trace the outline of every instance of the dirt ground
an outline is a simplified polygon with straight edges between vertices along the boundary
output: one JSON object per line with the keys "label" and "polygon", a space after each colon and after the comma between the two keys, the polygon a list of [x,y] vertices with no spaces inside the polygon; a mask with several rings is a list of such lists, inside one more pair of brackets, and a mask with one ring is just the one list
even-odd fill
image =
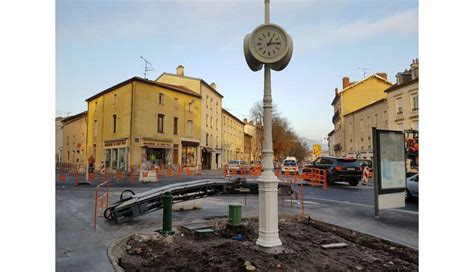
{"label": "dirt ground", "polygon": [[[418,271],[418,251],[413,249],[343,228],[310,219],[296,217],[280,219],[279,225],[280,237],[283,243],[284,252],[277,254],[264,253],[255,243],[258,237],[258,221],[254,219],[243,220],[240,230],[230,230],[226,228],[226,221],[210,223],[216,231],[208,237],[200,238],[180,228],[174,236],[164,237],[160,235],[153,236],[133,235],[128,238],[126,252],[119,260],[119,265],[127,271],[243,271],[255,269],[255,271]],[[345,248],[324,249],[320,246],[333,243],[347,243]]]}

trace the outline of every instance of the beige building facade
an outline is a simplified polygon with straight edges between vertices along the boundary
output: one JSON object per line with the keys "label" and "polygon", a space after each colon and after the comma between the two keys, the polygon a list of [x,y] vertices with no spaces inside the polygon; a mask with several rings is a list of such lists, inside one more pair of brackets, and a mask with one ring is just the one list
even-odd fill
{"label": "beige building facade", "polygon": [[344,156],[348,153],[346,125],[345,122],[345,116],[382,99],[385,99],[387,95],[384,91],[393,85],[387,79],[387,74],[383,73],[376,73],[365,78],[357,82],[351,82],[347,76],[342,79],[343,90],[338,90],[336,87],[335,96],[331,104],[335,110],[332,119],[334,130],[332,137],[331,148],[330,152],[339,157]]}
{"label": "beige building facade", "polygon": [[62,130],[63,138],[63,148],[61,154],[61,161],[67,164],[70,168],[74,168],[80,171],[84,171],[86,166],[86,144],[87,122],[87,111],[65,118],[62,121],[63,126]]}
{"label": "beige building facade", "polygon": [[419,106],[418,102],[419,88],[419,76],[418,78],[419,63],[418,59],[413,60],[409,70],[406,70],[397,74],[397,83],[393,86],[385,91],[387,94],[387,100],[389,113],[388,126],[390,130],[395,130],[402,131],[410,129],[418,130],[419,124]]}
{"label": "beige building facade", "polygon": [[362,159],[373,159],[372,132],[373,127],[380,129],[388,129],[387,99],[382,99],[344,116],[344,126],[345,136],[344,138],[345,142],[344,144],[346,152],[342,155]]}
{"label": "beige building facade", "polygon": [[252,120],[248,121],[247,119],[244,119],[244,135],[246,135],[244,143],[245,147],[244,146],[246,157],[243,159],[249,162],[255,160],[262,160],[263,138],[263,129],[262,125],[257,123]]}
{"label": "beige building facade", "polygon": [[113,86],[87,99],[88,107],[87,149],[88,157],[92,155],[95,160],[95,170],[99,169],[102,161],[110,171],[136,171],[144,162],[159,166],[180,165],[184,167],[199,167],[200,124],[201,96],[184,87],[176,87],[137,77],[134,77]]}
{"label": "beige building facade", "polygon": [[223,160],[226,165],[231,160],[244,160],[244,129],[245,123],[236,117],[226,110],[222,108],[222,123],[223,155]]}
{"label": "beige building facade", "polygon": [[156,79],[157,82],[167,84],[178,87],[184,87],[192,91],[201,96],[201,114],[200,145],[199,149],[202,167],[202,169],[214,169],[222,167],[223,154],[222,145],[222,117],[222,100],[223,96],[217,91],[217,85],[214,83],[209,84],[200,78],[185,76],[184,67],[180,65],[176,69],[176,74],[164,73]]}

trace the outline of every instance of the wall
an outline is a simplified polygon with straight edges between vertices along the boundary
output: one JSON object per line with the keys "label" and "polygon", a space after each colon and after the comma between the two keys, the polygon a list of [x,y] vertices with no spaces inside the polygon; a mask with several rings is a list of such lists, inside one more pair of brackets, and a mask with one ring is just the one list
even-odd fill
{"label": "wall", "polygon": [[[96,145],[95,160],[95,168],[99,169],[101,161],[105,161],[105,156],[104,141],[106,141],[121,138],[129,138],[130,134],[131,102],[131,94],[133,83],[129,83],[94,99],[88,102],[88,117],[87,140],[87,157],[94,154],[94,144]],[[112,133],[112,115],[117,113],[117,129],[116,133]],[[115,93],[117,96],[115,105],[113,105],[113,97]],[[94,133],[94,123],[97,123],[97,134]],[[130,148],[130,142],[128,139],[126,146]],[[130,154],[128,160],[130,162]]]}
{"label": "wall", "polygon": [[61,159],[63,163],[67,163],[75,167],[79,164],[80,166],[80,171],[84,171],[86,163],[86,146],[87,118],[87,114],[74,120],[64,123],[63,130],[63,150],[61,155]]}
{"label": "wall", "polygon": [[[381,100],[381,101],[367,107],[344,116],[345,122],[344,128],[345,132],[345,145],[346,149],[344,155],[347,156],[371,159],[373,155],[372,138],[372,127],[375,127],[379,129],[388,129],[388,120],[384,120],[384,111],[387,112],[387,104],[386,100]],[[359,122],[362,118],[363,123]],[[370,120],[370,123],[367,121]]]}
{"label": "wall", "polygon": [[370,104],[383,98],[386,98],[386,94],[384,91],[392,85],[377,78],[373,76],[368,78],[364,81],[357,84],[350,88],[345,89],[341,94],[341,117]]}
{"label": "wall", "polygon": [[224,155],[223,157],[224,163],[228,163],[231,160],[244,160],[244,124],[238,121],[233,117],[222,110],[222,117],[223,121],[222,126],[223,150]]}
{"label": "wall", "polygon": [[[412,102],[412,95],[418,96],[418,81],[413,83],[395,90],[387,93],[388,109],[388,125],[390,130],[395,130],[418,129],[419,115],[419,110],[413,111]],[[403,114],[397,114],[396,100],[400,97],[402,98],[403,106]]]}
{"label": "wall", "polygon": [[56,164],[60,162],[64,162],[63,159],[62,155],[63,143],[63,125],[61,121],[65,118],[62,117],[56,117],[55,120],[55,160]]}

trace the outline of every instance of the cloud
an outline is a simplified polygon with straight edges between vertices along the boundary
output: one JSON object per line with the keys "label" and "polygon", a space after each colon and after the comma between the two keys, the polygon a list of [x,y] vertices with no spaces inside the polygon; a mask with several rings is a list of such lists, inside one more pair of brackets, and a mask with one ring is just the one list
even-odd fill
{"label": "cloud", "polygon": [[[337,26],[332,25],[320,26],[314,26],[303,31],[296,32],[294,39],[300,50],[320,48],[342,43],[347,44],[360,42],[372,39],[381,35],[406,35],[418,32],[418,10],[414,9],[401,12],[390,16],[375,20],[359,20],[345,25]],[[312,33],[310,36],[306,33]]]}

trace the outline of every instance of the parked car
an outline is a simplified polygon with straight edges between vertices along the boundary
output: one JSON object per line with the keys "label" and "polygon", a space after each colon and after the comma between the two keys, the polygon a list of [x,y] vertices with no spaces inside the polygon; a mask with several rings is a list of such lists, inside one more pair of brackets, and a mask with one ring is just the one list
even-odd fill
{"label": "parked car", "polygon": [[248,168],[247,164],[242,160],[232,160],[230,161],[229,162],[229,171],[231,171],[231,172],[235,170],[238,174],[239,173],[243,170],[247,170]]}
{"label": "parked car", "polygon": [[283,162],[281,169],[282,174],[286,174],[287,172],[291,174],[292,174],[298,173],[299,170],[296,158],[294,157],[287,157]]}
{"label": "parked car", "polygon": [[311,168],[323,169],[327,170],[327,184],[334,184],[335,181],[339,181],[348,182],[352,186],[357,186],[362,177],[362,168],[357,160],[353,158],[344,158],[327,156],[323,156],[317,158],[311,165],[303,169],[303,173],[312,171]]}
{"label": "parked car", "polygon": [[406,178],[407,182],[406,197],[406,199],[418,199],[418,193],[419,175],[417,174],[415,174],[410,176]]}
{"label": "parked car", "polygon": [[369,178],[373,177],[373,164],[371,160],[363,159],[359,159],[357,160],[362,168],[363,171],[364,167],[368,167],[369,169]]}

